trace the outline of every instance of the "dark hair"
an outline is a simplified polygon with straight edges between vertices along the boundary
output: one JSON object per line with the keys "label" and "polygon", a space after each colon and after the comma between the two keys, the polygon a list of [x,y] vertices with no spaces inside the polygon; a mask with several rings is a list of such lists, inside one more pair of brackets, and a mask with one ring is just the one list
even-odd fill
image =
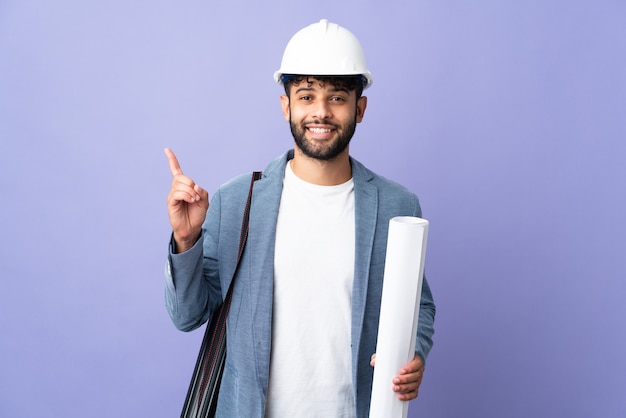
{"label": "dark hair", "polygon": [[294,85],[298,86],[305,81],[310,86],[314,82],[318,82],[322,86],[328,83],[329,84],[336,88],[341,88],[350,91],[355,91],[357,100],[361,97],[364,87],[367,81],[362,75],[348,75],[328,76],[302,75],[284,74],[281,77],[285,90],[286,95],[289,96],[290,87]]}

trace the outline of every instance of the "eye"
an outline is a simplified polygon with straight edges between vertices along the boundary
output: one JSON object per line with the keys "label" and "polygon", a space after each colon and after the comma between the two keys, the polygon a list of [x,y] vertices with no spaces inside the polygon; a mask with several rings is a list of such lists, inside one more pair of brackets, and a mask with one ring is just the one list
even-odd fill
{"label": "eye", "polygon": [[312,99],[311,96],[307,95],[304,95],[299,97],[299,100],[306,101],[310,101]]}
{"label": "eye", "polygon": [[334,96],[330,98],[331,103],[332,102],[344,102],[345,100],[346,99],[340,96]]}

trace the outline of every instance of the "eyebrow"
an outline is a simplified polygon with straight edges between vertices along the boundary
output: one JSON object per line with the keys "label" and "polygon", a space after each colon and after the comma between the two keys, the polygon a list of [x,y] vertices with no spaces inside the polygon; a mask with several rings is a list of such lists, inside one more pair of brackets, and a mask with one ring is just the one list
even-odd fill
{"label": "eyebrow", "polygon": [[[330,91],[331,93],[342,92],[349,93],[349,91],[347,88],[343,87],[335,88],[334,86]],[[311,87],[300,87],[293,93],[298,93],[303,91],[307,92],[310,91],[314,91],[315,89]]]}
{"label": "eyebrow", "polygon": [[310,87],[300,87],[299,89],[298,87],[294,93],[298,93],[304,91],[311,91],[314,89]]}

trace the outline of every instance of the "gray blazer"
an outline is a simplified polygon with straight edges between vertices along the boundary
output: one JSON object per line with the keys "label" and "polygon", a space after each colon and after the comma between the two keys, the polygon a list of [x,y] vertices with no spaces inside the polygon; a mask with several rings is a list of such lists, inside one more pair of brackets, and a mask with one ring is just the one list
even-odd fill
{"label": "gray blazer", "polygon": [[[277,218],[286,163],[293,157],[293,151],[289,151],[268,165],[261,179],[255,182],[251,209],[248,241],[240,265],[227,324],[227,358],[218,403],[217,417],[263,417],[268,386],[271,339],[274,251]],[[389,220],[396,216],[422,216],[417,197],[403,187],[372,172],[355,160],[351,159],[355,195],[356,251],[352,303],[352,368],[357,416],[366,418],[369,414],[373,370],[369,363],[371,354],[375,353]],[[167,309],[176,327],[184,331],[193,330],[208,320],[227,292],[236,262],[243,211],[249,188],[250,173],[235,178],[219,188],[212,199],[201,238],[194,247],[182,254],[175,254],[170,250],[166,274],[165,296]],[[424,361],[432,346],[435,305],[428,283],[424,278],[421,301],[416,347],[416,352]]]}

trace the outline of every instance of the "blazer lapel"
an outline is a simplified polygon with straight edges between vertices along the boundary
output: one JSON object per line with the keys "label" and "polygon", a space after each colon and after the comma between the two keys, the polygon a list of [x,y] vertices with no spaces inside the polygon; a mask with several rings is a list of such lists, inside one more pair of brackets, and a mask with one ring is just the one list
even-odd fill
{"label": "blazer lapel", "polygon": [[362,328],[365,312],[371,259],[378,212],[378,189],[370,182],[372,174],[356,161],[352,159],[353,174],[355,193],[355,257],[354,278],[352,298],[352,329],[353,370],[356,370],[356,364],[361,337]]}
{"label": "blazer lapel", "polygon": [[287,154],[276,160],[268,166],[261,179],[256,181],[254,186],[250,216],[248,243],[250,265],[248,282],[249,286],[250,302],[249,311],[254,324],[253,335],[254,353],[256,360],[258,382],[264,393],[267,391],[271,345],[271,334],[273,295],[274,258],[276,227],[282,189]]}

